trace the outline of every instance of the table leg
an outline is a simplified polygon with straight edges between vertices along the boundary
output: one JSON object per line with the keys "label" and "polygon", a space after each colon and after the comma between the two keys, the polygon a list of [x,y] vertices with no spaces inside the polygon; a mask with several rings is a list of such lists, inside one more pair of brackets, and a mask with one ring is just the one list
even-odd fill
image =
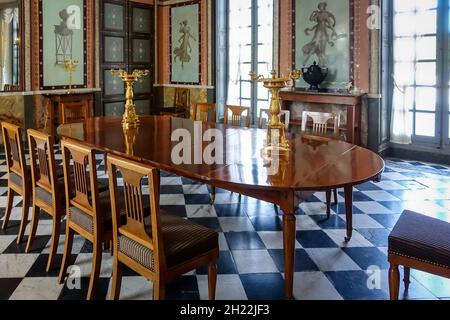
{"label": "table leg", "polygon": [[284,258],[285,280],[285,295],[286,299],[293,299],[293,286],[294,274],[295,252],[296,224],[296,218],[294,213],[288,213],[284,212],[283,219],[283,229],[284,251]]}
{"label": "table leg", "polygon": [[352,213],[353,201],[353,186],[346,186],[345,188],[344,186],[345,198],[346,218],[347,235],[345,239],[346,243],[350,241],[352,237],[353,226],[352,221],[353,211]]}

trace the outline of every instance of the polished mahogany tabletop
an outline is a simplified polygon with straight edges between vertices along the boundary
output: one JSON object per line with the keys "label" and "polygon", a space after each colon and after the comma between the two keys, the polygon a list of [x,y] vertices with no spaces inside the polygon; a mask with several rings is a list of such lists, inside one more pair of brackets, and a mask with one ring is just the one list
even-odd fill
{"label": "polished mahogany tabletop", "polygon": [[[281,159],[277,172],[270,172],[268,162],[261,154],[266,137],[266,130],[228,127],[221,124],[201,123],[190,120],[165,116],[142,116],[140,126],[136,132],[123,132],[121,118],[115,117],[90,118],[84,123],[61,125],[58,129],[58,134],[63,137],[79,140],[101,150],[125,156],[131,159],[139,161],[173,173],[218,186],[225,184],[234,184],[254,189],[289,190],[323,190],[332,187],[341,187],[359,184],[377,177],[384,171],[384,162],[381,157],[369,150],[342,141],[324,140],[293,133],[288,136],[292,151],[286,159]],[[188,155],[192,162],[196,161],[194,154],[201,155],[210,142],[201,139],[208,129],[217,129],[223,135],[223,147],[226,151],[222,164],[175,164],[172,160],[172,149],[179,144],[179,140],[172,141],[172,133],[178,129],[185,129],[184,133],[189,132],[192,138],[188,143],[191,147],[192,155]]]}

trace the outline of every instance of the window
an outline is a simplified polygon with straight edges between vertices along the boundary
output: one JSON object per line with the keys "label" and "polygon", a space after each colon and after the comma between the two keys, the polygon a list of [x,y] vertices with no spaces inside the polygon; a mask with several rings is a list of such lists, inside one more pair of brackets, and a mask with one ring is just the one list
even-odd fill
{"label": "window", "polygon": [[273,32],[274,9],[273,4],[274,0],[240,0],[238,1],[228,1],[228,83],[227,104],[232,105],[239,105],[252,108],[252,118],[256,120],[260,109],[269,107],[269,91],[263,87],[261,83],[256,83],[250,80],[249,71],[254,71],[259,74],[268,75],[272,69],[274,37]]}
{"label": "window", "polygon": [[392,67],[392,108],[398,108],[403,105],[409,112],[409,119],[412,135],[412,142],[437,146],[442,146],[450,142],[450,115],[448,106],[449,88],[444,83],[448,82],[449,76],[449,70],[448,55],[449,51],[447,38],[448,36],[449,0],[394,0],[392,6],[392,38],[393,44]]}

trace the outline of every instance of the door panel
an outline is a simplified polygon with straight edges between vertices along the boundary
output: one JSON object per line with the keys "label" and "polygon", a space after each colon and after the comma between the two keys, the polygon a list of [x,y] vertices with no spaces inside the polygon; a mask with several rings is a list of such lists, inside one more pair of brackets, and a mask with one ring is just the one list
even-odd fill
{"label": "door panel", "polygon": [[149,69],[151,74],[145,78],[139,80],[134,86],[134,99],[140,114],[150,114],[153,101],[153,78],[154,44],[153,40],[154,32],[154,11],[153,6],[134,3],[123,0],[103,0],[101,7],[101,39],[101,55],[102,59],[101,72],[101,83],[102,91],[101,102],[98,107],[97,114],[110,115],[122,115],[125,101],[125,87],[121,79],[111,75],[111,70],[120,68],[131,72],[135,69]]}

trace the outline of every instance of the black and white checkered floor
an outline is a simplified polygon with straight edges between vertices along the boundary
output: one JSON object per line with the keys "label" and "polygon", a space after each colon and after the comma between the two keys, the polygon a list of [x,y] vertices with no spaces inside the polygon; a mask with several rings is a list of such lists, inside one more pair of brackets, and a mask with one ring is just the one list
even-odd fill
{"label": "black and white checkered floor", "polygon": [[[343,196],[339,194],[339,205],[333,207],[332,219],[327,220],[325,214],[325,194],[318,193],[301,205],[297,213],[297,240],[294,293],[296,299],[388,299],[387,263],[386,248],[389,233],[404,209],[409,209],[442,219],[450,222],[450,168],[422,163],[387,159],[387,168],[380,183],[366,183],[354,189],[354,236],[349,244],[344,244],[345,222]],[[214,229],[220,232],[220,257],[218,265],[217,299],[283,299],[283,267],[281,219],[280,212],[276,212],[273,205],[220,190],[214,206],[209,205],[209,192],[207,186],[162,172],[161,185],[161,204],[163,208],[177,215]],[[0,299],[85,299],[91,265],[91,245],[80,237],[74,239],[73,260],[81,269],[81,289],[70,289],[65,285],[57,285],[58,269],[50,273],[45,273],[51,230],[51,221],[44,213],[39,226],[33,252],[29,254],[24,254],[25,242],[18,246],[15,241],[19,223],[22,202],[20,197],[15,197],[10,226],[6,231],[0,231]],[[450,298],[450,281],[413,270],[411,287],[406,299],[441,299]],[[207,299],[207,269],[199,269],[168,285],[167,299]],[[121,299],[152,299],[152,284],[128,270],[123,279]],[[98,299],[104,299],[108,297],[112,267],[112,259],[107,251],[103,257]],[[0,154],[0,220],[3,216],[6,204],[7,180],[5,157]],[[61,261],[64,239],[62,235],[58,249],[57,266]],[[100,170],[98,178],[107,179]],[[99,170],[103,169],[103,163],[99,160]]]}

